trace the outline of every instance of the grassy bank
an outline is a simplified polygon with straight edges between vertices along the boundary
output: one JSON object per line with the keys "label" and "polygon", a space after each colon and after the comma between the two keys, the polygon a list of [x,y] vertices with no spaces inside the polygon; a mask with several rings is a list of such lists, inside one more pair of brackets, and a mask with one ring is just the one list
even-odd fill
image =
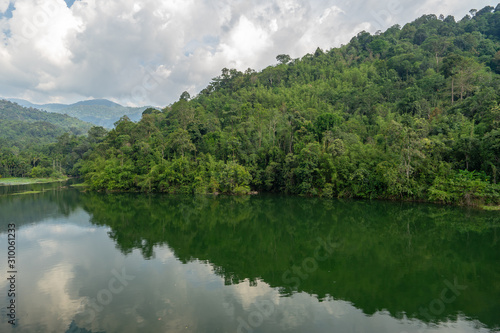
{"label": "grassy bank", "polygon": [[23,185],[34,184],[45,183],[60,182],[68,180],[70,178],[65,177],[63,178],[0,178],[0,186],[4,185]]}

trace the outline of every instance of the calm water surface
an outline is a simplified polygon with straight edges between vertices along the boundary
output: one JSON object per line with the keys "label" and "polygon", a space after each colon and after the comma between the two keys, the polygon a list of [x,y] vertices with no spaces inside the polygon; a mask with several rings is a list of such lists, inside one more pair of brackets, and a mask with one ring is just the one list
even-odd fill
{"label": "calm water surface", "polygon": [[[126,194],[105,195],[84,193],[57,184],[0,188],[0,332],[398,332],[498,332],[500,328],[500,213],[421,204],[333,200],[266,195],[247,197],[178,196]],[[8,324],[7,310],[9,282],[4,278],[7,274],[7,226],[15,222],[17,230],[16,328]],[[34,194],[15,194],[28,189],[40,191]]]}

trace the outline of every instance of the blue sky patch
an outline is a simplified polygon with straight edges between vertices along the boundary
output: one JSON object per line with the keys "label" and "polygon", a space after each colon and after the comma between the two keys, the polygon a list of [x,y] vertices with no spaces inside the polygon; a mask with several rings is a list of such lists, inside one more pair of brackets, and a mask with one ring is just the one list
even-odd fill
{"label": "blue sky patch", "polygon": [[68,8],[72,8],[71,7],[76,0],[65,0],[66,4],[67,4]]}
{"label": "blue sky patch", "polygon": [[9,19],[12,18],[12,13],[15,9],[15,7],[13,3],[11,2],[6,12],[2,13],[1,11],[0,14],[0,19],[1,19],[5,17]]}

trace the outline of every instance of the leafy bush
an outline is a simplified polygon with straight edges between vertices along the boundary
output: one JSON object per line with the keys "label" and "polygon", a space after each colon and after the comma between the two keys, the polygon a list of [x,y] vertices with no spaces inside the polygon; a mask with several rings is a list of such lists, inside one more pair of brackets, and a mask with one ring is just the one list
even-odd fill
{"label": "leafy bush", "polygon": [[429,189],[429,200],[445,203],[451,203],[456,204],[477,206],[483,204],[498,203],[500,198],[500,189],[498,185],[490,183],[488,178],[484,172],[468,171],[464,170],[460,170],[451,174],[447,177],[439,176],[434,180],[433,184]]}

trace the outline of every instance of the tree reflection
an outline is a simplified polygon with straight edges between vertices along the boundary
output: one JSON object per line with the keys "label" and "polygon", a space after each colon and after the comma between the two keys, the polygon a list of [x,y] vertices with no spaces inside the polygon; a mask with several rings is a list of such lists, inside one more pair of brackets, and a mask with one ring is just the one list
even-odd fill
{"label": "tree reflection", "polygon": [[[499,327],[500,273],[500,251],[497,234],[499,223],[497,213],[440,206],[405,203],[354,201],[335,201],[310,198],[275,196],[240,197],[184,196],[120,194],[114,195],[82,194],[83,207],[92,215],[92,223],[111,227],[110,236],[125,255],[135,249],[140,249],[145,259],[153,258],[155,246],[169,246],[183,264],[195,259],[210,262],[228,285],[248,279],[254,281],[261,279],[280,290],[284,296],[297,292],[306,292],[322,300],[331,297],[348,301],[368,314],[387,309],[393,317],[407,316],[429,322],[438,322],[456,318],[460,314],[477,319],[490,327]],[[438,302],[447,284],[456,280],[468,288],[440,311],[422,312]],[[322,260],[314,260],[316,251],[322,240],[327,240],[333,249],[328,256],[321,255]]]}

